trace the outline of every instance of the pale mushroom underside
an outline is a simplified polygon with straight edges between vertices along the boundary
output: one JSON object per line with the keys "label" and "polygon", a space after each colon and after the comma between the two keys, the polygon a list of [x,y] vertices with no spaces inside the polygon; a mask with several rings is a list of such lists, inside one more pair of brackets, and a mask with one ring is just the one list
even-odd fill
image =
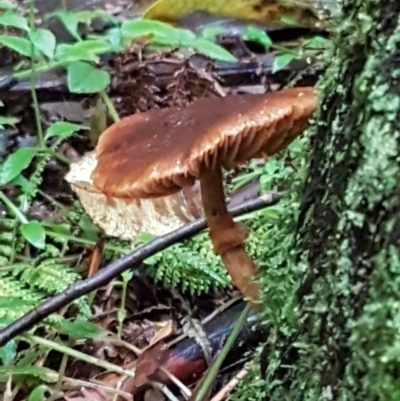
{"label": "pale mushroom underside", "polygon": [[146,233],[157,236],[165,234],[174,230],[193,220],[202,216],[201,197],[197,187],[188,188],[173,195],[151,199],[124,199],[107,196],[94,188],[91,175],[97,164],[95,152],[89,152],[84,155],[80,161],[71,164],[70,170],[65,178],[78,197],[84,209],[97,227],[107,235],[125,240],[135,241],[140,234]]}

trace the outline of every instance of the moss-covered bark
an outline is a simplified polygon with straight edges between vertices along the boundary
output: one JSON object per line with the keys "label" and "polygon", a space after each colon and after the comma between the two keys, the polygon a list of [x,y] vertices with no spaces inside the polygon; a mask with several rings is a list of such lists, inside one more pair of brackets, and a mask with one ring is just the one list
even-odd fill
{"label": "moss-covered bark", "polygon": [[[400,0],[346,0],[344,7],[344,17],[339,26],[330,65],[321,84],[321,106],[310,143],[311,153],[297,220],[297,234],[294,253],[279,249],[270,263],[271,268],[264,278],[264,297],[268,320],[276,327],[263,356],[266,384],[266,400],[320,400],[400,400]],[[285,290],[276,285],[279,273],[287,281]],[[293,300],[273,293],[277,288],[288,294],[293,291]],[[285,237],[276,242],[285,245]],[[287,233],[294,228],[289,224]]]}

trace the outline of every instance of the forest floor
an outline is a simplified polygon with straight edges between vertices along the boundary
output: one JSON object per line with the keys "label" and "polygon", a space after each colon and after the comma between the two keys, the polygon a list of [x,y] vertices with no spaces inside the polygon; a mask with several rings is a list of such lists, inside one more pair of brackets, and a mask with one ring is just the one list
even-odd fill
{"label": "forest floor", "polygon": [[[93,10],[88,14],[76,16],[85,9],[85,3],[73,2],[68,14],[49,22],[42,17],[52,10],[42,2],[37,2],[39,12],[35,17],[40,26],[54,33],[55,44],[74,43],[73,32],[80,36],[81,47],[68,54],[68,62],[85,63],[96,61],[101,67],[91,75],[83,76],[72,88],[70,67],[53,68],[39,56],[32,74],[24,43],[0,46],[0,327],[10,323],[49,297],[63,291],[67,286],[92,275],[139,245],[105,236],[93,225],[70,186],[64,179],[71,163],[79,161],[83,154],[94,149],[101,131],[112,122],[113,112],[122,117],[156,108],[185,105],[203,96],[224,96],[235,93],[260,93],[285,87],[315,85],[322,69],[319,57],[323,54],[325,37],[306,28],[286,27],[264,36],[261,30],[245,31],[246,25],[240,24],[241,34],[233,34],[230,25],[214,38],[222,50],[216,57],[171,46],[167,49],[136,41],[127,48],[115,53],[96,54],[95,48],[115,26]],[[133,393],[138,400],[188,399],[188,387],[194,388],[236,324],[244,307],[237,291],[231,288],[227,275],[218,259],[212,255],[209,241],[201,234],[157,255],[67,307],[38,325],[23,337],[18,337],[0,349],[0,385],[7,401],[28,399],[105,400],[128,399]],[[294,167],[291,152],[286,153],[266,163],[256,160],[248,166],[227,174],[227,192],[237,204],[266,190],[277,191],[285,188],[280,180],[288,167]],[[260,321],[249,318],[212,387],[212,395],[217,393],[253,358],[264,334]],[[107,10],[119,23],[129,20],[136,10],[122,1],[94,2],[87,0],[88,5]],[[252,227],[261,227],[260,216],[273,225],[274,215],[281,212],[279,204],[262,213],[253,213],[243,218]],[[259,259],[265,244],[264,229],[256,233],[253,252]],[[29,19],[29,11],[9,11],[15,14],[13,28],[21,28]],[[46,43],[30,35],[30,40],[46,55]],[[96,73],[107,71],[109,86],[101,87],[102,76]],[[225,51],[235,57],[235,62],[222,60]],[[57,125],[61,120],[71,125]],[[114,110],[106,109],[111,101]]]}

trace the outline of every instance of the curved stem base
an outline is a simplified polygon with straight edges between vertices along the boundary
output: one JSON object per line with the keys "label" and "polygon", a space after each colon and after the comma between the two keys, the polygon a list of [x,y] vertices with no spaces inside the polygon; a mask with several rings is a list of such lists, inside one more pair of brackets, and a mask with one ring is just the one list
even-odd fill
{"label": "curved stem base", "polygon": [[227,209],[222,178],[222,171],[220,167],[212,169],[207,169],[202,175],[200,182],[203,207],[215,253],[220,255],[231,277],[234,284],[242,294],[245,300],[251,302],[252,306],[256,306],[255,302],[259,297],[259,285],[252,281],[254,275],[257,270],[257,266],[245,251],[243,244],[247,236],[247,232],[242,224],[236,224]]}

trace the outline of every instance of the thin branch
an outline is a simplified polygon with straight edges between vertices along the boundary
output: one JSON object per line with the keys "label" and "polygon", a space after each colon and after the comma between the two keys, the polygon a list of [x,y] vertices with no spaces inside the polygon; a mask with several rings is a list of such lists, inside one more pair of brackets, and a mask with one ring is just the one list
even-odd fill
{"label": "thin branch", "polygon": [[[135,265],[157,253],[164,250],[174,244],[189,238],[206,228],[206,224],[205,219],[199,219],[185,226],[165,235],[156,238],[129,254],[110,264],[105,268],[99,271],[91,277],[73,284],[69,286],[66,290],[48,299],[38,306],[11,324],[0,330],[0,347],[18,335],[31,328],[42,321],[46,318],[80,297],[89,293],[107,284],[126,270],[135,267]],[[277,193],[267,193],[255,199],[250,200],[230,210],[233,216],[239,216],[277,203],[281,195]]]}

